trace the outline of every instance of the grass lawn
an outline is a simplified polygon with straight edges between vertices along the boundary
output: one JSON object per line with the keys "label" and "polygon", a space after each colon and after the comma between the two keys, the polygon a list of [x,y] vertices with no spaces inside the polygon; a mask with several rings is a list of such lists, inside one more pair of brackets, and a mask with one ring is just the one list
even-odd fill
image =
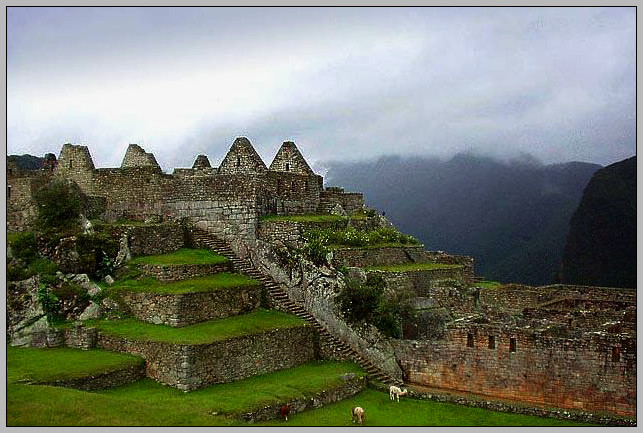
{"label": "grass lawn", "polygon": [[[225,414],[241,413],[261,408],[268,404],[285,402],[293,398],[309,397],[322,390],[338,386],[342,383],[340,375],[350,372],[363,375],[361,368],[353,363],[325,361],[318,361],[278,372],[257,376],[233,383],[216,385],[188,393],[158,383],[150,379],[144,379],[124,386],[93,392],[43,386],[12,385],[8,386],[7,425],[163,425],[167,426],[188,425],[248,425],[242,422],[226,418]],[[211,412],[218,412],[218,417]]]}
{"label": "grass lawn", "polygon": [[260,310],[253,313],[208,321],[185,327],[175,328],[164,325],[157,325],[139,321],[130,318],[121,320],[106,320],[86,321],[88,325],[96,327],[106,334],[141,341],[150,341],[180,344],[205,344],[249,334],[256,334],[279,328],[287,328],[307,325],[306,321],[295,316],[274,310]]}
{"label": "grass lawn", "polygon": [[302,222],[332,222],[345,221],[347,218],[339,215],[323,214],[307,214],[305,215],[266,215],[261,217],[259,221],[264,221],[268,222],[273,221]]}
{"label": "grass lawn", "polygon": [[407,264],[393,265],[374,266],[363,268],[367,271],[379,271],[400,272],[422,270],[449,269],[461,268],[462,265],[453,264],[431,263],[405,263]]}
{"label": "grass lawn", "polygon": [[146,292],[164,294],[176,294],[206,292],[235,287],[243,287],[261,285],[259,281],[244,275],[225,272],[227,273],[221,273],[172,282],[161,282],[151,277],[145,277],[138,279],[133,279],[118,281],[113,286],[109,286],[106,290],[116,292],[120,291],[139,292]]}
{"label": "grass lawn", "polygon": [[204,264],[215,264],[224,263],[230,261],[225,257],[206,249],[190,249],[184,248],[170,253],[159,255],[140,256],[133,259],[131,262],[137,264],[160,265],[181,265]]}
{"label": "grass lawn", "polygon": [[315,410],[292,415],[287,423],[279,419],[258,423],[263,426],[349,426],[354,425],[351,420],[351,409],[357,405],[365,409],[365,426],[504,426],[585,426],[590,425],[575,422],[517,414],[505,413],[439,402],[416,400],[402,397],[399,403],[390,401],[387,393],[371,389],[367,389],[355,397],[332,404]]}
{"label": "grass lawn", "polygon": [[[307,398],[318,392],[341,384],[340,376],[346,373],[364,374],[360,367],[354,363],[327,361],[317,361],[290,369],[253,377],[232,383],[216,385],[188,393],[158,383],[150,379],[144,379],[124,386],[91,392],[49,386],[16,384],[10,379],[7,385],[7,426],[180,426],[249,425],[228,416],[297,398]],[[450,404],[402,398],[399,403],[390,401],[387,393],[368,389],[354,397],[319,409],[291,415],[287,423],[280,419],[256,424],[279,426],[351,426],[350,408],[360,406],[366,409],[366,426],[582,426],[588,424],[522,415],[502,413]],[[39,368],[38,364],[51,363],[67,366],[67,362],[79,360],[70,358],[69,352],[77,352],[87,360],[104,359],[106,352],[94,350],[89,351],[46,349],[29,349],[30,354],[22,358],[19,366],[16,362],[8,363],[8,378],[21,377],[16,368],[22,368],[30,371]],[[14,355],[23,349],[12,349],[7,352],[17,362]]]}
{"label": "grass lawn", "polygon": [[142,358],[133,355],[117,353],[101,350],[86,351],[69,348],[20,348],[7,346],[7,382],[47,382],[60,379],[71,379],[84,377],[91,374],[102,373],[117,370],[128,366],[137,365],[143,362]]}

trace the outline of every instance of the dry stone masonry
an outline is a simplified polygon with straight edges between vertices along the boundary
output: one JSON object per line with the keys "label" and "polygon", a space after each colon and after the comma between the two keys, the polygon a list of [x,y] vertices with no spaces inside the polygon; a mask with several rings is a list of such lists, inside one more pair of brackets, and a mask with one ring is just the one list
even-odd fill
{"label": "dry stone masonry", "polygon": [[[146,375],[186,391],[255,374],[274,371],[321,358],[344,359],[333,345],[330,336],[341,341],[392,378],[430,389],[466,393],[479,399],[514,401],[516,407],[555,408],[589,414],[585,419],[608,419],[615,416],[636,417],[636,290],[562,285],[539,287],[510,284],[490,288],[475,284],[473,258],[426,250],[421,246],[334,249],[329,268],[302,260],[293,268],[285,266],[278,253],[286,246],[301,248],[303,234],[312,227],[333,227],[333,223],[309,223],[261,219],[267,215],[331,214],[348,216],[364,209],[363,194],[323,185],[323,178],[314,173],[294,143],[285,141],[268,167],[246,137],[236,139],[218,167],[212,167],[207,155],[198,155],[191,168],[176,168],[171,174],[163,173],[154,156],[135,144],[130,145],[119,168],[96,168],[87,146],[64,144],[57,160],[51,154],[42,170],[24,171],[7,162],[7,231],[22,231],[31,228],[37,212],[31,195],[56,177],[74,182],[91,205],[91,215],[109,223],[133,219],[137,224],[112,226],[113,237],[122,240],[122,256],[163,253],[193,245],[192,229],[202,230],[225,243],[239,259],[244,259],[285,293],[286,300],[271,299],[277,309],[303,308],[328,334],[319,336],[312,326],[288,328],[201,345],[154,343],[110,336],[89,328],[71,328],[64,332],[51,330],[34,301],[35,281],[10,286],[9,301],[22,305],[27,313],[11,318],[11,337],[22,344],[54,346],[63,342],[78,348],[98,347],[140,354],[146,359]],[[389,290],[410,290],[417,319],[403,324],[403,339],[387,339],[373,327],[353,327],[345,322],[334,300],[344,285],[337,270],[343,268],[363,279],[370,266],[431,262],[458,266],[450,269],[381,272]],[[262,287],[249,287],[228,291],[174,295],[131,293],[123,297],[138,320],[178,327],[257,310],[260,302]],[[224,269],[182,269],[176,272],[152,266],[144,270],[160,279],[175,280]],[[374,219],[349,221],[350,226],[366,229],[392,226],[381,215]],[[246,416],[248,420],[264,419],[276,410],[272,407]],[[34,333],[27,335],[19,327],[28,322]],[[357,390],[351,385],[347,395]]]}

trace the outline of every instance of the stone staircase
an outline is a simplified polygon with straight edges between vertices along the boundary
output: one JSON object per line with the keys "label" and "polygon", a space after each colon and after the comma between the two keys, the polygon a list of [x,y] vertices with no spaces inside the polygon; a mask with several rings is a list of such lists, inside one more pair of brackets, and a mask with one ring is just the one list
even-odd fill
{"label": "stone staircase", "polygon": [[201,229],[194,228],[192,233],[194,242],[197,246],[210,248],[217,253],[226,257],[232,262],[235,270],[260,281],[266,289],[272,302],[280,306],[288,312],[309,322],[317,331],[321,337],[327,339],[338,354],[346,359],[350,359],[356,362],[368,373],[369,377],[389,385],[402,386],[403,382],[388,375],[352,348],[334,336],[324,327],[307,311],[301,306],[291,300],[286,292],[270,277],[261,273],[253,267],[249,261],[238,257],[231,249],[226,242]]}

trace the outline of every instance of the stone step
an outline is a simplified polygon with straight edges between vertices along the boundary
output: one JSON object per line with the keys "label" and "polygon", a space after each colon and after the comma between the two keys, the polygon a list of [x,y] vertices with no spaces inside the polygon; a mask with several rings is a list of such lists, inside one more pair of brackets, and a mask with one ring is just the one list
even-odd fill
{"label": "stone step", "polygon": [[219,240],[206,232],[200,230],[194,238],[204,244],[213,247],[212,249],[230,258],[236,269],[242,270],[246,273],[262,282],[273,300],[290,312],[306,320],[313,325],[314,329],[318,330],[319,334],[329,338],[334,347],[343,354],[349,354],[355,361],[361,365],[370,367],[373,371],[372,376],[380,378],[383,382],[390,383],[399,383],[399,381],[390,377],[362,357],[350,347],[346,345],[331,334],[308,312],[301,306],[291,301],[287,293],[277,284],[270,278],[259,272],[247,263],[247,261],[239,259],[226,244],[226,242]]}

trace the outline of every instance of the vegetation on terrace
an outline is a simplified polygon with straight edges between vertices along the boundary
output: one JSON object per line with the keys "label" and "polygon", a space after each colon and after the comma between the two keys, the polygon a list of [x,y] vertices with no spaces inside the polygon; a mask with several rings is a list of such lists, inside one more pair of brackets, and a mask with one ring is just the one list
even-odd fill
{"label": "vegetation on terrace", "polygon": [[358,280],[347,278],[345,285],[339,293],[336,300],[343,315],[349,323],[356,324],[364,323],[373,325],[385,335],[394,338],[400,338],[402,334],[401,322],[412,318],[414,313],[411,304],[412,293],[404,290],[399,290],[385,293],[384,289],[386,285],[382,277],[374,274],[369,274],[365,283],[361,284]]}
{"label": "vegetation on terrace", "polygon": [[261,217],[260,221],[270,222],[273,221],[296,222],[317,222],[321,223],[330,222],[338,222],[345,221],[347,218],[339,215],[327,214],[307,214],[305,215],[266,215]]}
{"label": "vegetation on terrace", "polygon": [[144,362],[142,358],[132,355],[99,350],[87,351],[62,347],[56,348],[20,348],[7,346],[7,382],[28,382],[39,383],[65,379],[73,379],[118,370],[130,366],[138,365]]}
{"label": "vegetation on terrace", "polygon": [[[150,379],[144,379],[123,386],[92,392],[49,386],[15,384],[15,363],[8,364],[7,409],[7,426],[175,426],[190,425],[199,426],[224,425],[249,426],[231,416],[298,398],[308,398],[318,392],[338,386],[342,383],[341,376],[347,373],[364,374],[358,365],[346,362],[318,361],[282,371],[256,376],[232,383],[215,385],[188,393],[160,384]],[[351,426],[350,409],[357,405],[366,408],[366,426],[417,425],[461,426],[468,425],[531,426],[582,426],[588,424],[529,416],[496,412],[442,403],[404,398],[398,403],[390,402],[388,394],[368,388],[354,397],[314,410],[289,416],[288,422],[278,419],[255,425],[300,426]],[[28,370],[40,368],[37,364],[50,363],[58,366],[58,372],[64,373],[68,363],[77,361],[67,354],[49,349],[31,349],[35,353],[24,359],[21,368]],[[86,351],[67,349],[77,352],[87,360],[103,358],[103,352],[94,350]]]}
{"label": "vegetation on terrace", "polygon": [[260,282],[250,277],[235,273],[224,272],[215,274],[188,279],[170,282],[161,282],[152,277],[144,277],[137,279],[118,280],[113,286],[107,287],[107,291],[111,293],[122,291],[133,292],[143,292],[165,294],[177,294],[207,292],[236,287],[244,287],[260,285]]}
{"label": "vegetation on terrace", "polygon": [[370,271],[402,272],[411,271],[426,270],[447,269],[451,269],[462,268],[462,265],[452,264],[448,264],[436,263],[430,262],[432,263],[409,263],[394,265],[382,265],[372,266],[364,268],[365,270]]}
{"label": "vegetation on terrace", "polygon": [[[353,407],[359,406],[365,409],[365,427],[382,426],[541,426],[589,426],[589,424],[570,421],[517,414],[498,412],[453,404],[422,400],[418,400],[402,397],[399,402],[391,402],[387,393],[382,392],[372,389],[367,389],[354,397],[311,411],[295,414],[290,417],[286,425],[291,426],[357,426],[352,423],[350,414]],[[280,426],[285,424],[279,419],[256,423],[260,426]]]}
{"label": "vegetation on terrace", "polygon": [[134,258],[131,262],[134,264],[161,265],[184,265],[207,264],[217,264],[224,263],[229,261],[226,257],[216,254],[209,250],[205,249],[193,249],[183,248],[167,254],[142,256]]}
{"label": "vegetation on terrace", "polygon": [[179,344],[206,344],[250,334],[259,334],[273,329],[305,326],[309,326],[306,321],[295,316],[274,310],[260,310],[255,312],[238,316],[234,316],[222,319],[217,319],[179,328],[174,328],[169,326],[150,324],[130,318],[119,320],[92,320],[85,323],[97,328],[104,334],[141,341],[149,341]]}
{"label": "vegetation on terrace", "polygon": [[396,245],[418,245],[419,241],[413,237],[402,233],[392,228],[380,228],[373,230],[358,230],[352,227],[340,229],[327,228],[325,229],[312,229],[305,232],[304,235],[305,244],[301,252],[312,261],[318,264],[326,264],[327,257],[332,248],[336,248],[344,246],[355,247],[371,247],[395,244]]}

